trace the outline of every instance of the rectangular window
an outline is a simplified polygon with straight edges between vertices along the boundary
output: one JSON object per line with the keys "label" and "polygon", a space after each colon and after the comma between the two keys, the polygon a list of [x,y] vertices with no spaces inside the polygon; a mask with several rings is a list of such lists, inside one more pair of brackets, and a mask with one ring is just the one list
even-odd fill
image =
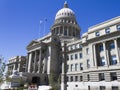
{"label": "rectangular window", "polygon": [[78,79],[78,76],[75,76],[75,80],[77,83]]}
{"label": "rectangular window", "polygon": [[83,49],[82,48],[82,45],[79,44],[79,48]]}
{"label": "rectangular window", "polygon": [[80,53],[79,56],[80,60],[82,57],[82,53]]}
{"label": "rectangular window", "polygon": [[90,77],[88,73],[87,77],[88,81],[90,81]]}
{"label": "rectangular window", "polygon": [[99,32],[95,32],[95,36],[100,36],[100,33]]}
{"label": "rectangular window", "polygon": [[70,79],[71,83],[73,80],[73,76],[71,76]]}
{"label": "rectangular window", "polygon": [[110,32],[110,28],[106,28],[105,30],[106,34],[109,34]]}
{"label": "rectangular window", "polygon": [[105,66],[105,61],[104,57],[99,58],[101,59],[100,63],[101,62],[100,66]]}
{"label": "rectangular window", "polygon": [[116,26],[117,30],[120,30],[120,24]]}
{"label": "rectangular window", "polygon": [[110,73],[111,81],[117,80],[117,73],[116,72],[112,72]]}
{"label": "rectangular window", "polygon": [[73,71],[74,70],[73,65],[72,63],[71,65],[71,71]]}
{"label": "rectangular window", "polygon": [[112,90],[119,90],[118,87],[119,86],[112,86]]}
{"label": "rectangular window", "polygon": [[102,43],[99,47],[99,50],[100,52],[103,51],[103,45]]}
{"label": "rectangular window", "polygon": [[78,59],[78,55],[76,53],[75,55],[75,59]]}
{"label": "rectangular window", "polygon": [[89,48],[86,48],[86,54],[89,54]]}
{"label": "rectangular window", "polygon": [[64,35],[67,35],[67,30],[65,28],[64,33]]}
{"label": "rectangular window", "polygon": [[117,60],[116,55],[112,55],[114,56],[111,56],[111,65],[116,65],[117,64]]}
{"label": "rectangular window", "polygon": [[67,73],[69,69],[69,65],[67,65]]}
{"label": "rectangular window", "polygon": [[87,59],[87,68],[90,68],[90,61],[91,60]]}
{"label": "rectangular window", "polygon": [[105,86],[100,86],[100,90],[106,90]]}
{"label": "rectangular window", "polygon": [[80,63],[80,70],[83,70],[83,63]]}
{"label": "rectangular window", "polygon": [[78,64],[75,64],[75,71],[78,71]]}
{"label": "rectangular window", "polygon": [[80,81],[83,81],[83,76],[80,76]]}
{"label": "rectangular window", "polygon": [[110,43],[110,49],[114,49],[115,47],[114,42]]}
{"label": "rectangular window", "polygon": [[67,60],[69,60],[69,56],[67,54]]}
{"label": "rectangular window", "polygon": [[68,75],[66,81],[69,82],[69,78]]}
{"label": "rectangular window", "polygon": [[71,60],[73,60],[73,55],[71,55]]}
{"label": "rectangular window", "polygon": [[105,78],[104,73],[99,73],[99,80],[101,81],[105,80]]}

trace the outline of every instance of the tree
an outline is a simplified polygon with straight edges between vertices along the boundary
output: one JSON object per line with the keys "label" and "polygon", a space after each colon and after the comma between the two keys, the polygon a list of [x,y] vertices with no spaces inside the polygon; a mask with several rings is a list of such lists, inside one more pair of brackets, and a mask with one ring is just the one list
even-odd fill
{"label": "tree", "polygon": [[3,78],[5,69],[6,63],[5,65],[4,59],[1,55],[0,58],[0,84],[3,80]]}
{"label": "tree", "polygon": [[60,88],[61,76],[60,75],[56,75],[51,73],[49,79],[49,83],[52,87],[52,89],[50,90],[59,90]]}

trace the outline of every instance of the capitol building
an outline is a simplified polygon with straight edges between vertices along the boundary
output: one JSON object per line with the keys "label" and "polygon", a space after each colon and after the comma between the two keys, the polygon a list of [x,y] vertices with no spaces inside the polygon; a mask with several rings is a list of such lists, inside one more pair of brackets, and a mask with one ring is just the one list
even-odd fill
{"label": "capitol building", "polygon": [[[81,29],[76,19],[75,13],[68,6],[67,2],[64,2],[64,7],[57,12],[53,24],[50,29],[51,29],[50,33],[41,38],[36,39],[31,41],[27,46],[27,56],[26,61],[26,65],[23,72],[23,75],[27,77],[27,82],[30,83],[35,83],[39,85],[47,85],[51,84],[49,79],[51,75],[51,73],[54,77],[54,82],[57,82],[58,78],[61,78],[61,90],[120,90],[120,16],[111,19],[88,28],[88,31],[80,36]],[[11,66],[14,64],[9,62],[8,67],[8,70],[14,69],[18,70],[19,67],[9,68]]]}

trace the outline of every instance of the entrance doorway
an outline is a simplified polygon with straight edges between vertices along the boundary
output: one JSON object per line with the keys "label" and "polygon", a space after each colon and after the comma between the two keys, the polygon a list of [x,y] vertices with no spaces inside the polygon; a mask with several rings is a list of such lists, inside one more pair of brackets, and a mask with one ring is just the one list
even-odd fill
{"label": "entrance doorway", "polygon": [[32,77],[32,83],[39,85],[40,83],[40,77]]}

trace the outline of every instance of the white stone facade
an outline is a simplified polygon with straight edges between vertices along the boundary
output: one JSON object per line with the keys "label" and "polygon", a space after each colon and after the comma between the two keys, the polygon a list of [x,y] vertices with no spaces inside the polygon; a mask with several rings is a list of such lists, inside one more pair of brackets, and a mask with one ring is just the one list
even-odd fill
{"label": "white stone facade", "polygon": [[64,7],[58,11],[56,15],[55,20],[51,28],[51,32],[47,35],[39,39],[33,40],[27,47],[28,54],[27,56],[28,58],[26,68],[26,75],[28,78],[28,82],[31,83],[36,83],[40,85],[45,84],[50,84],[49,80],[50,74],[56,75],[57,79],[60,74],[61,78],[61,90],[120,90],[120,16],[116,17],[112,19],[96,25],[89,28],[88,32],[84,33],[80,38],[80,32],[81,30],[75,16],[75,14],[70,8],[69,9],[67,4],[65,1]]}
{"label": "white stone facade", "polygon": [[8,66],[8,75],[12,75],[13,71],[16,70],[19,72],[25,72],[26,64],[26,58],[27,60],[26,56],[16,56],[14,57],[9,59],[7,66]]}
{"label": "white stone facade", "polygon": [[[68,55],[67,64],[68,69],[67,70],[67,77],[68,81],[67,82],[67,86],[68,90],[120,90],[120,17],[117,17],[112,19],[94,26],[89,28],[88,32],[84,34],[83,35],[81,39],[67,44],[68,52],[67,50]],[[97,31],[100,34],[96,34]]]}

